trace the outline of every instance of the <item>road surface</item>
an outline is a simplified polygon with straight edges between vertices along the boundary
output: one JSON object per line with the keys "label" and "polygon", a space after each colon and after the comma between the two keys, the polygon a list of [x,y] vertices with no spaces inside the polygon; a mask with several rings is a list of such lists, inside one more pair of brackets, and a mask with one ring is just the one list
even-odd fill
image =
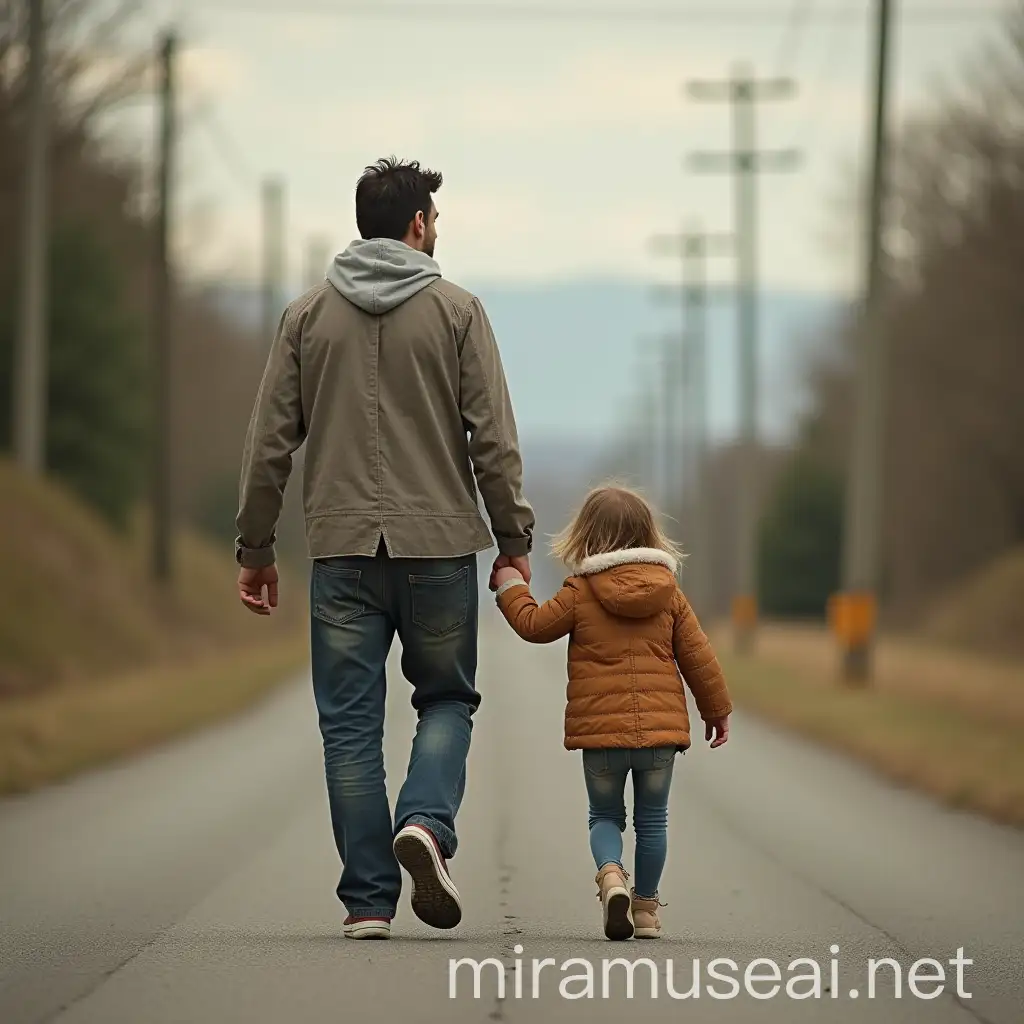
{"label": "road surface", "polygon": [[[680,759],[672,798],[669,862],[663,887],[665,937],[660,942],[609,944],[600,935],[579,756],[561,749],[565,647],[528,648],[487,611],[480,678],[484,699],[474,733],[469,790],[458,822],[462,847],[451,868],[465,900],[465,920],[454,933],[429,932],[403,906],[390,943],[349,942],[340,938],[342,911],[333,896],[338,868],[328,825],[319,740],[309,686],[301,678],[247,715],[158,751],[26,798],[0,803],[0,1020],[5,1024],[267,1024],[362,1020],[444,1022],[613,1021],[631,1008],[650,1021],[879,1022],[886,1024],[1017,1024],[1024,1019],[1024,837],[894,789],[853,764],[738,715],[729,745],[713,753],[702,744]],[[400,780],[414,722],[397,662],[392,672],[387,744],[389,786]],[[910,965],[923,956],[941,961],[947,981],[937,999],[920,1000],[907,988]],[[472,967],[459,967],[454,999],[450,989],[450,959],[498,960],[508,968],[503,999],[494,965],[484,965],[475,999]],[[768,980],[744,985],[744,970],[759,957],[779,964],[782,989],[774,998],[753,998],[773,989],[771,965],[754,965]],[[892,967],[878,969],[874,998],[869,998],[867,961],[895,958],[904,978],[898,1000]],[[629,1008],[626,968],[601,963],[620,957],[651,960],[659,978],[652,998],[651,964],[635,968]],[[796,957],[819,963],[821,996],[798,1001],[786,994],[814,992],[814,967],[788,968]],[[733,999],[734,986],[707,973],[714,958],[732,959],[717,972],[741,986]],[[592,998],[567,999],[559,992],[586,993],[586,970],[593,970]],[[833,944],[839,948],[835,997],[830,989]],[[963,949],[961,993],[952,959]]]}

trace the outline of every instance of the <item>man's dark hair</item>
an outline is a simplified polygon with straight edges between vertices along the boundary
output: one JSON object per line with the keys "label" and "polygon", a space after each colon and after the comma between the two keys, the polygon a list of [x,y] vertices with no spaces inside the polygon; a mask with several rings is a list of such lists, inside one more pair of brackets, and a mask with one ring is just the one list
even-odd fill
{"label": "man's dark hair", "polygon": [[356,221],[361,237],[365,239],[378,238],[403,239],[417,212],[421,211],[428,216],[433,203],[432,196],[442,185],[442,174],[421,167],[417,161],[399,162],[394,156],[381,159],[366,168],[356,187]]}

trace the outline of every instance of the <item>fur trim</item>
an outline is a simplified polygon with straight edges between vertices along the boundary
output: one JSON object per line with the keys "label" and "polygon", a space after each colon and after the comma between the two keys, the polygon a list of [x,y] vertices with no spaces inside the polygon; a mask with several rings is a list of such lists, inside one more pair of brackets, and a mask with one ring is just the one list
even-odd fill
{"label": "fur trim", "polygon": [[497,588],[495,594],[495,598],[499,597],[506,591],[514,587],[521,586],[526,587],[527,585],[523,579],[519,578],[520,579],[510,579]]}
{"label": "fur trim", "polygon": [[677,560],[670,553],[654,548],[628,548],[615,551],[594,555],[584,559],[575,569],[575,574],[581,576],[592,575],[620,565],[640,563],[663,565],[675,573],[678,566]]}

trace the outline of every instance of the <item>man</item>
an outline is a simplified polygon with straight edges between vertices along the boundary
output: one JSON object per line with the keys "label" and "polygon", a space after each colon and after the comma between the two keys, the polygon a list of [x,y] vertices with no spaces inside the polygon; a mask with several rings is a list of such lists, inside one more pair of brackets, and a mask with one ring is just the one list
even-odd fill
{"label": "man", "polygon": [[[239,598],[254,613],[266,615],[277,605],[276,529],[294,451],[305,442],[304,505],[311,572],[311,660],[334,835],[343,868],[336,893],[348,911],[343,934],[353,938],[388,938],[401,889],[401,864],[413,878],[412,906],[419,919],[437,928],[452,928],[461,920],[461,901],[446,864],[456,853],[455,819],[463,796],[473,717],[481,699],[476,689],[478,601],[476,554],[494,544],[476,502],[478,486],[500,551],[492,569],[514,565],[529,580],[534,516],[522,493],[522,468],[513,411],[495,338],[480,300],[444,280],[433,257],[438,213],[432,197],[442,185],[442,175],[390,158],[367,168],[355,188],[356,218],[361,237],[336,258],[324,282],[288,306],[280,322],[249,426],[243,458],[237,546]],[[402,644],[402,672],[411,683],[418,723],[407,774],[392,819],[386,792],[382,747],[385,709],[385,664],[396,632]]]}

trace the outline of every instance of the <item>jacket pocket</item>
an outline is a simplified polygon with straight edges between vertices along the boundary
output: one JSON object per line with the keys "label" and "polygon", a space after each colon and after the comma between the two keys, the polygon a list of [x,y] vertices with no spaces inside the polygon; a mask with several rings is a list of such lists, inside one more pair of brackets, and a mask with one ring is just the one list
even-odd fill
{"label": "jacket pocket", "polygon": [[437,636],[447,635],[467,623],[469,608],[469,567],[465,566],[453,574],[441,577],[409,575],[412,616],[414,624]]}
{"label": "jacket pocket", "polygon": [[365,605],[360,599],[361,572],[354,569],[330,566],[317,561],[313,568],[313,616],[329,624],[342,625],[360,616],[365,610]]}

